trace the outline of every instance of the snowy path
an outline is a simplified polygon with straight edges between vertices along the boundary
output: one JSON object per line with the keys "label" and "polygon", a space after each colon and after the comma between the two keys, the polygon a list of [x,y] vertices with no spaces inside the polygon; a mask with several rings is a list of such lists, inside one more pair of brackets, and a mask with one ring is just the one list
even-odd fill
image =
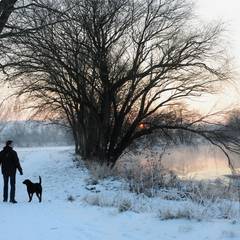
{"label": "snowy path", "polygon": [[[229,221],[225,220],[202,222],[183,220],[161,221],[156,217],[151,214],[139,214],[132,212],[118,213],[117,209],[111,208],[104,208],[89,206],[81,202],[81,198],[87,193],[84,180],[87,176],[86,173],[75,167],[71,159],[71,154],[72,150],[69,148],[37,148],[35,149],[19,149],[19,155],[24,171],[24,176],[17,175],[17,189],[16,198],[19,203],[15,205],[8,203],[0,203],[0,240],[12,240],[16,239],[33,240],[121,240],[125,239],[138,240],[168,240],[172,239],[183,240],[200,240],[207,239],[211,240],[228,239],[240,239],[240,228],[239,223],[233,224]],[[28,203],[26,188],[22,183],[25,178],[29,178],[35,182],[38,182],[38,175],[42,175],[44,192],[43,195],[43,203],[39,204],[35,197],[32,203]],[[69,195],[73,195],[76,199],[73,203],[66,200]],[[2,179],[0,176],[0,193],[2,196]]]}

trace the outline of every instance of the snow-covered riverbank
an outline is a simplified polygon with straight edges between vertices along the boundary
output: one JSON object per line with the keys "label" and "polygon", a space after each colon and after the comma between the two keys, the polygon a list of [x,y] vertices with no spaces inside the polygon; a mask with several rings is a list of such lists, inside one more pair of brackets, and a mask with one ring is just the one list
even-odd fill
{"label": "snow-covered riverbank", "polygon": [[[15,239],[34,240],[80,240],[118,240],[134,240],[132,239],[141,240],[168,240],[173,239],[182,240],[191,240],[195,239],[200,240],[207,239],[211,240],[226,239],[240,239],[240,223],[239,221],[210,218],[201,220],[188,220],[184,219],[166,220],[162,220],[159,216],[159,209],[164,207],[170,209],[184,207],[191,203],[158,199],[139,198],[133,194],[127,192],[121,182],[106,180],[91,188],[87,186],[88,172],[82,168],[76,168],[73,158],[73,149],[68,147],[57,148],[43,148],[17,149],[24,172],[23,176],[17,175],[17,190],[16,197],[18,204],[14,205],[7,203],[0,203],[0,218],[1,240],[11,240]],[[35,197],[32,203],[27,202],[28,199],[26,189],[22,182],[24,179],[29,178],[34,182],[38,182],[38,175],[41,175],[43,183],[43,201],[40,205]],[[112,207],[107,202],[113,202],[121,204],[124,199],[129,201],[138,205],[142,202],[143,211],[127,211],[120,213],[118,207]],[[202,209],[194,208],[194,204],[188,207],[192,211],[200,211]],[[0,178],[0,195],[2,192],[2,178]],[[90,200],[94,206],[87,204]],[[134,208],[140,210],[141,207],[135,207]],[[103,202],[99,204],[100,198]]]}

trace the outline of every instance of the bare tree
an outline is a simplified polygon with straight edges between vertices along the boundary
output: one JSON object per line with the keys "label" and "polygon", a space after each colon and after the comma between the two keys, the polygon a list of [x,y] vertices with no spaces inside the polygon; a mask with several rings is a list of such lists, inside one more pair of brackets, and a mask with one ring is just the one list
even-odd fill
{"label": "bare tree", "polygon": [[[30,12],[35,13],[41,9],[41,11],[53,12],[60,14],[57,5],[57,1],[43,0],[0,0],[0,39],[3,39],[22,34],[29,32],[37,30],[44,27],[40,19],[33,29],[29,23],[27,17],[23,18],[19,17],[25,14],[26,16]],[[48,22],[48,24],[54,24],[54,22]],[[37,20],[37,13],[34,19]]]}
{"label": "bare tree", "polygon": [[0,3],[0,33],[2,32],[10,16],[14,10],[14,7],[17,1],[18,0],[1,0]]}
{"label": "bare tree", "polygon": [[238,135],[240,130],[240,111],[237,107],[236,109],[234,109],[230,111],[229,111],[228,115],[227,124],[233,132],[233,133]]}
{"label": "bare tree", "polygon": [[209,25],[203,26],[195,25],[192,19],[192,7],[186,0],[143,0],[139,1],[131,0],[98,0],[66,1],[62,0],[60,10],[65,13],[61,16],[65,19],[53,25],[47,23],[56,20],[57,16],[53,11],[38,11],[33,13],[28,13],[21,17],[28,20],[33,28],[38,24],[39,18],[45,26],[43,29],[12,39],[12,48],[1,66],[9,73],[8,80],[12,80],[20,90],[19,95],[27,94],[40,110],[59,111],[64,114],[73,130],[77,150],[86,158],[94,158],[102,162],[106,162],[113,166],[119,157],[130,144],[137,139],[158,130],[165,134],[169,131],[179,129],[183,131],[188,131],[201,136],[221,148],[227,155],[227,150],[237,151],[238,139],[230,139],[222,130],[214,128],[204,129],[201,123],[204,118],[179,121],[166,111],[169,107],[176,106],[181,101],[189,97],[197,97],[205,93],[213,93],[217,83],[225,82],[228,78],[226,67],[227,66],[220,43],[220,38],[222,30],[220,25]]}

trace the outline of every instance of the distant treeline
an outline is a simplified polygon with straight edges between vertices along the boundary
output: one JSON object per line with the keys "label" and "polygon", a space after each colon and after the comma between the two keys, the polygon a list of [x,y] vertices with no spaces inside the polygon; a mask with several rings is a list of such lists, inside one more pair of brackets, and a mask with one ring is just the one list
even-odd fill
{"label": "distant treeline", "polygon": [[13,121],[9,122],[0,122],[0,143],[3,145],[7,139],[13,140],[16,146],[20,147],[43,146],[54,146],[73,145],[73,140],[71,132],[68,128],[54,124],[50,124],[45,122],[37,121]]}

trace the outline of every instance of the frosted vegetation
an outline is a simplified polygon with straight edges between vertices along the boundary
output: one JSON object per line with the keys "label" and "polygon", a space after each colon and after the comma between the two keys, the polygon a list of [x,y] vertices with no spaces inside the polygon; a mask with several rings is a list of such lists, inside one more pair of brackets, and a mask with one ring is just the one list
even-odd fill
{"label": "frosted vegetation", "polygon": [[[118,208],[119,212],[126,211],[157,213],[158,217],[163,220],[176,219],[193,219],[198,220],[219,218],[236,219],[239,217],[239,192],[238,179],[233,179],[219,174],[218,178],[206,179],[206,175],[202,180],[183,176],[179,177],[172,171],[165,167],[163,162],[164,156],[157,152],[145,151],[141,153],[128,153],[122,157],[114,169],[111,169],[104,165],[89,163],[88,167],[91,177],[87,180],[88,190],[93,192],[91,195],[85,196],[83,200],[89,204],[104,207],[112,206]],[[117,189],[120,185],[122,189],[121,193],[115,193],[111,196],[98,191],[99,186],[105,186],[113,183],[118,185]],[[76,162],[81,165],[81,159]]]}

